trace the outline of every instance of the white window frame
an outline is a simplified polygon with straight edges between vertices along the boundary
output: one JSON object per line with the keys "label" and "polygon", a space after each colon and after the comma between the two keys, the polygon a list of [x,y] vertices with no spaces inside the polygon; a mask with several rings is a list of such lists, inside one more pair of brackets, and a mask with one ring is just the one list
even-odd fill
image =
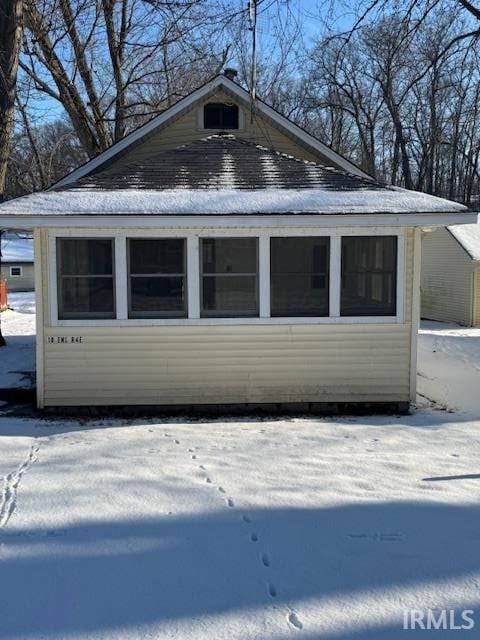
{"label": "white window frame", "polygon": [[[10,266],[10,277],[15,278],[23,277],[23,267],[21,266]],[[20,273],[16,274],[13,273],[13,269],[19,269]]]}
{"label": "white window frame", "polygon": [[[48,237],[48,262],[49,318],[50,326],[67,327],[150,326],[245,325],[268,324],[272,325],[317,324],[405,324],[405,228],[389,227],[314,229],[297,227],[279,229],[251,228],[211,229],[142,229],[136,230],[50,229]],[[127,238],[187,238],[187,318],[128,319],[127,270]],[[270,237],[330,236],[330,257],[329,316],[313,317],[270,317]],[[105,237],[115,238],[115,290],[117,317],[113,319],[58,320],[58,312],[56,237],[98,238]],[[226,317],[222,318],[208,317],[200,318],[200,270],[199,251],[200,239],[217,237],[255,237],[259,239],[258,246],[259,253],[258,268],[259,317]],[[397,236],[397,296],[395,316],[340,316],[341,276],[341,237],[350,235],[378,236]]]}
{"label": "white window frame", "polygon": [[[260,302],[259,279],[259,240],[257,236],[251,236],[254,240],[258,240],[255,244],[256,252],[256,273],[240,273],[234,272],[230,273],[226,272],[222,273],[211,273],[203,271],[203,259],[202,240],[210,240],[213,238],[199,238],[199,248],[200,252],[199,269],[200,310],[200,316],[203,318],[213,318],[217,317],[222,318],[258,318],[260,315]],[[256,307],[254,315],[241,315],[229,314],[225,311],[222,316],[220,310],[215,311],[210,314],[204,307],[204,299],[203,295],[204,287],[204,277],[210,277],[214,278],[221,277],[241,277],[243,276],[255,278],[255,295]],[[227,240],[237,240],[245,238],[245,236],[238,237],[228,236]],[[219,240],[218,235],[212,239]],[[218,316],[214,315],[218,312]]]}
{"label": "white window frame", "polygon": [[[164,239],[168,240],[170,238],[153,238],[149,236],[144,236],[143,238],[131,237],[129,236],[124,243],[122,238],[122,251],[124,244],[126,244],[127,258],[126,257],[127,269],[127,304],[128,308],[127,315],[128,319],[136,319],[132,317],[134,312],[132,308],[131,292],[132,278],[139,277],[164,278],[167,277],[180,277],[186,280],[188,276],[186,266],[188,257],[187,242],[186,238],[180,238],[183,242],[183,264],[184,270],[182,274],[159,273],[153,274],[131,274],[129,240],[153,240]],[[185,319],[188,315],[188,290],[185,286],[184,297],[184,311],[179,315],[174,315],[179,312],[175,311],[169,314],[165,313],[162,319]],[[143,319],[161,319],[153,317],[149,318],[147,316]],[[122,287],[125,285],[122,281]],[[163,313],[159,311],[158,314]],[[122,262],[123,265],[123,257]]]}
{"label": "white window frame", "polygon": [[[77,326],[85,324],[93,326],[98,322],[100,325],[117,324],[120,319],[128,318],[128,310],[126,316],[124,316],[123,303],[121,309],[118,308],[119,299],[122,297],[118,295],[116,288],[126,280],[126,273],[124,279],[122,271],[117,273],[117,267],[123,268],[124,263],[126,266],[126,249],[125,252],[125,262],[121,259],[117,259],[117,248],[122,249],[122,245],[126,245],[126,242],[122,243],[115,233],[97,235],[78,233],[59,233],[53,237],[49,235],[49,256],[54,256],[54,273],[50,269],[48,280],[49,285],[48,290],[51,296],[51,309],[50,318],[52,326]],[[57,269],[57,238],[87,239],[104,238],[111,239],[114,253],[112,278],[114,291],[114,305],[116,317],[103,319],[97,318],[88,319],[88,317],[76,320],[59,320],[59,313],[58,276]],[[56,312],[53,316],[53,308]],[[52,323],[56,318],[56,324]]]}

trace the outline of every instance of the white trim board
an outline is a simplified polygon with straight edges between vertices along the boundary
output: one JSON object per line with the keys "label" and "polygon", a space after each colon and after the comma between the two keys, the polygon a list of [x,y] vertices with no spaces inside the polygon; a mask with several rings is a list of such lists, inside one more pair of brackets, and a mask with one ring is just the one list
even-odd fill
{"label": "white trim board", "polygon": [[[216,89],[223,87],[243,102],[251,100],[248,92],[239,85],[223,75],[219,75],[200,87],[168,109],[126,136],[122,139],[97,156],[58,181],[52,188],[64,187],[78,180],[96,169],[174,118]],[[327,158],[335,165],[350,173],[369,179],[373,179],[354,164],[308,133],[260,100],[255,103],[256,111],[265,116],[287,132]]]}
{"label": "white trim board", "polygon": [[421,269],[421,229],[415,229],[414,236],[413,276],[412,286],[411,333],[410,345],[411,349],[410,356],[410,399],[412,403],[416,403],[417,375],[418,345],[418,336],[420,325],[420,291]]}
{"label": "white trim board", "polygon": [[36,215],[24,214],[4,214],[0,212],[0,224],[3,228],[18,226],[21,221],[22,228],[30,229],[39,228],[57,228],[61,227],[81,229],[89,228],[134,229],[162,229],[169,230],[190,228],[243,229],[281,228],[288,229],[295,227],[317,228],[352,227],[358,229],[363,228],[396,226],[401,227],[441,227],[453,224],[470,224],[476,222],[477,214],[472,212],[464,212],[397,214],[391,213],[369,214],[297,214],[260,215],[248,214],[242,216],[230,215],[190,215],[184,214],[175,216],[147,214],[143,215],[70,214]]}
{"label": "white trim board", "polygon": [[35,230],[34,235],[34,271],[36,312],[37,325],[35,345],[36,343],[36,386],[37,408],[43,408],[44,404],[44,357],[45,319],[44,298],[45,292],[42,269],[42,239],[40,230]]}

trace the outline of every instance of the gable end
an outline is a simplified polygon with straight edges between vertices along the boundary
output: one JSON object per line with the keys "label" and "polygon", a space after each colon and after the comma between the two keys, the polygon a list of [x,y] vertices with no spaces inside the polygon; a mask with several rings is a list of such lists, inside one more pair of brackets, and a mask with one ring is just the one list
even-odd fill
{"label": "gable end", "polygon": [[[153,139],[161,138],[164,132],[190,114],[191,116],[189,140],[175,138],[170,142],[159,144],[165,148],[172,148],[182,143],[204,137],[206,130],[198,128],[196,109],[214,97],[221,99],[222,94],[230,96],[245,112],[250,109],[250,97],[247,91],[224,76],[217,76],[168,109],[126,136],[108,149],[69,174],[53,185],[53,189],[63,188],[91,173],[106,169],[114,164],[138,159],[138,148],[152,144]],[[346,159],[315,138],[262,101],[257,99],[254,120],[250,133],[251,140],[268,146],[276,150],[331,165],[367,179],[371,177]],[[154,145],[150,153],[155,153],[160,149]],[[245,117],[245,130],[250,118]],[[216,130],[208,130],[211,134]]]}

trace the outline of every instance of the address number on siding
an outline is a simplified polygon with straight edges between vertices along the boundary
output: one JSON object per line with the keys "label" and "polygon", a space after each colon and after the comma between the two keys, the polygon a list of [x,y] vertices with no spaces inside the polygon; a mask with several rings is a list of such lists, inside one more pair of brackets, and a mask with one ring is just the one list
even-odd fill
{"label": "address number on siding", "polygon": [[82,343],[82,336],[48,336],[47,339],[47,343],[54,344],[65,344],[78,343]]}

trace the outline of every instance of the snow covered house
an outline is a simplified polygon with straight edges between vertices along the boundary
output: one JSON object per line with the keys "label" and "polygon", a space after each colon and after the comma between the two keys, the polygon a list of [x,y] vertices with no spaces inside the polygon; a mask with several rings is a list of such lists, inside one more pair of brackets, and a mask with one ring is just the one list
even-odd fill
{"label": "snow covered house", "polygon": [[421,287],[421,309],[422,317],[433,320],[458,323],[467,326],[480,326],[480,223],[468,225],[454,225],[439,229],[426,235],[423,241]]}
{"label": "snow covered house", "polygon": [[459,204],[381,184],[258,99],[252,107],[250,95],[232,80],[221,74],[57,183],[52,189],[0,205],[0,225],[30,227],[35,233],[37,301],[37,377],[39,406],[92,405],[292,405],[317,407],[324,403],[392,403],[405,408],[415,393],[417,323],[419,314],[421,228],[474,222],[474,214]]}
{"label": "snow covered house", "polygon": [[33,239],[27,233],[10,231],[1,234],[1,258],[0,279],[6,280],[8,291],[12,292],[29,291],[34,291],[34,258]]}

